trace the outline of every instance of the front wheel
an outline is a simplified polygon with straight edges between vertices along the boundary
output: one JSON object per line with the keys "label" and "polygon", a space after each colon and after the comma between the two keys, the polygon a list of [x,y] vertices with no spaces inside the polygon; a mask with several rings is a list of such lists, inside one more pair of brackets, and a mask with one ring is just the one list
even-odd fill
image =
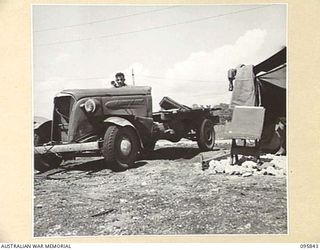
{"label": "front wheel", "polygon": [[215,134],[214,125],[212,121],[208,119],[204,119],[201,123],[198,129],[197,134],[197,140],[199,148],[204,151],[208,151],[213,149],[215,142]]}
{"label": "front wheel", "polygon": [[107,129],[105,133],[103,145],[102,149],[102,153],[107,163],[111,163],[110,166],[113,170],[118,171],[123,171],[127,169],[134,164],[138,156],[138,153],[140,148],[139,139],[134,129],[130,127],[119,127],[114,125],[110,125]]}

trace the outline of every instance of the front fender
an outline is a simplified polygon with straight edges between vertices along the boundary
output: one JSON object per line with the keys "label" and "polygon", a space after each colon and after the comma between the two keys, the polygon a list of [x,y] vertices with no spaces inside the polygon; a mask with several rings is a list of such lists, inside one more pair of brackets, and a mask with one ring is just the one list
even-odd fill
{"label": "front fender", "polygon": [[46,125],[44,124],[48,124],[52,122],[52,121],[46,118],[38,116],[35,116],[33,122],[33,129],[36,130],[40,128],[40,127]]}
{"label": "front fender", "polygon": [[136,132],[140,142],[140,146],[143,147],[142,141],[140,133],[136,127],[129,121],[121,117],[110,117],[106,119],[105,118],[104,123],[109,123],[122,127],[129,126],[133,128]]}
{"label": "front fender", "polygon": [[134,128],[136,130],[135,126],[129,121],[123,118],[119,117],[110,117],[104,120],[105,123],[111,123],[117,125],[121,127],[129,126]]}

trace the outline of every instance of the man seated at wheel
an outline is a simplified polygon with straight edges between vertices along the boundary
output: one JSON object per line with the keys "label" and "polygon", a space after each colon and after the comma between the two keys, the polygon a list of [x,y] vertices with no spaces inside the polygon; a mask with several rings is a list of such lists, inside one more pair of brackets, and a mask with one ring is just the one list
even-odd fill
{"label": "man seated at wheel", "polygon": [[125,77],[123,73],[121,72],[120,72],[116,74],[115,77],[116,81],[112,81],[111,84],[116,88],[124,87],[128,85],[125,82]]}

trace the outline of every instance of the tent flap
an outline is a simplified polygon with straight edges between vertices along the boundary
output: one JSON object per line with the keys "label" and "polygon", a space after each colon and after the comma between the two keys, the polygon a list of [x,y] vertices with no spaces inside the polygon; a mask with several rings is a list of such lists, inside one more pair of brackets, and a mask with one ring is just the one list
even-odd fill
{"label": "tent flap", "polygon": [[286,55],[287,55],[286,51],[286,47],[284,47],[284,48],[269,58],[255,66],[254,67],[254,72],[256,75],[262,71],[267,72],[280,66],[281,65],[285,64],[287,60],[286,59]]}
{"label": "tent flap", "polygon": [[257,76],[257,78],[265,82],[267,82],[271,84],[285,89],[286,87],[286,65],[282,65],[282,66],[274,70],[268,72],[259,76]]}

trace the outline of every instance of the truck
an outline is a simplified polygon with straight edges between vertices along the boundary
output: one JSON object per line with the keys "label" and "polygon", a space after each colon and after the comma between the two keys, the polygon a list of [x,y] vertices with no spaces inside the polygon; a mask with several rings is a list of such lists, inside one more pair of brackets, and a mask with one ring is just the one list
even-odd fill
{"label": "truck", "polygon": [[212,150],[215,143],[215,133],[214,126],[219,123],[219,117],[213,113],[216,109],[209,107],[201,107],[191,108],[176,102],[168,97],[164,97],[160,103],[161,110],[157,112],[152,112],[152,104],[151,87],[145,86],[127,86],[120,88],[92,89],[73,89],[60,91],[54,98],[54,104],[52,120],[39,117],[34,117],[34,166],[36,170],[42,172],[59,167],[61,163],[79,156],[103,156],[107,167],[117,171],[123,171],[131,167],[137,160],[153,150],[157,141],[163,139],[173,142],[177,142],[184,137],[197,142],[199,147],[202,151]]}

